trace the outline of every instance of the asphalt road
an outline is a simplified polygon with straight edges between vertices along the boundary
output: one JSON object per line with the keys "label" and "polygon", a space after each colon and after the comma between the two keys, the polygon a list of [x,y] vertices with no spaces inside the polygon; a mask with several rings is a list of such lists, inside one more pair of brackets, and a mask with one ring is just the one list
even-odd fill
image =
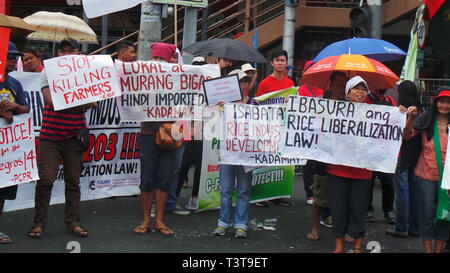
{"label": "asphalt road", "polygon": [[[236,239],[230,234],[224,237],[213,236],[210,232],[216,227],[218,216],[218,210],[209,211],[183,216],[169,214],[165,216],[166,222],[177,234],[173,236],[166,236],[156,233],[150,233],[146,235],[135,235],[132,231],[140,222],[139,198],[134,196],[128,197],[117,197],[113,199],[104,199],[82,202],[82,224],[89,229],[90,234],[89,238],[77,238],[65,231],[63,217],[64,210],[63,205],[54,205],[49,208],[49,221],[44,238],[36,240],[27,237],[26,233],[31,226],[34,213],[33,209],[29,209],[4,213],[0,219],[0,230],[8,234],[14,242],[8,245],[0,245],[0,253],[68,253],[73,249],[70,244],[79,245],[79,250],[83,253],[328,253],[333,250],[334,245],[331,230],[322,226],[320,241],[310,241],[305,238],[310,228],[311,206],[307,205],[301,176],[297,176],[294,188],[293,200],[294,206],[287,208],[272,205],[268,208],[256,207],[252,206],[250,210],[250,219],[257,219],[261,221],[270,218],[277,218],[277,230],[250,230],[247,239]],[[366,227],[367,231],[366,244],[371,241],[379,242],[382,253],[422,253],[421,239],[411,237],[404,239],[388,237],[384,231],[391,226],[383,222],[383,214],[381,208],[381,189],[377,182],[374,192],[374,200],[376,223],[367,223]],[[182,189],[179,204],[185,205],[192,188]],[[347,249],[352,249],[350,244]]]}

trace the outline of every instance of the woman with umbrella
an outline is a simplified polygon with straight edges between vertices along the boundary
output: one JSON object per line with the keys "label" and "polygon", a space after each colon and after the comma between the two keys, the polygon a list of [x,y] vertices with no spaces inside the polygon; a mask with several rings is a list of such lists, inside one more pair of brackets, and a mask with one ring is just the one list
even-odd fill
{"label": "woman with umbrella", "polygon": [[[344,243],[345,235],[348,234],[354,239],[354,253],[361,253],[363,240],[365,233],[365,219],[369,198],[369,193],[371,186],[372,171],[366,169],[330,164],[326,167],[326,171],[330,176],[328,184],[329,199],[333,224],[332,231],[335,238],[335,248],[333,253],[344,253]],[[347,100],[358,103],[366,103],[369,91],[369,88],[365,80],[359,76],[355,76],[347,82],[345,90]]]}

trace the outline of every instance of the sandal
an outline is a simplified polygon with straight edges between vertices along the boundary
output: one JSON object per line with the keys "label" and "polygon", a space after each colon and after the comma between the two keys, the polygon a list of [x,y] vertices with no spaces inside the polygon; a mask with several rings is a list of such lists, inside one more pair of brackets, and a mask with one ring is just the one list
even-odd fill
{"label": "sandal", "polygon": [[10,244],[12,241],[9,236],[1,232],[0,233],[0,244]]}
{"label": "sandal", "polygon": [[309,240],[316,241],[320,239],[320,238],[318,233],[311,232],[307,234],[306,238]]}
{"label": "sandal", "polygon": [[77,225],[74,225],[68,229],[69,232],[78,237],[84,238],[82,237],[88,237],[88,230],[83,227],[79,224],[75,224]]}
{"label": "sandal", "polygon": [[134,234],[143,235],[148,233],[150,229],[150,227],[145,227],[140,225],[138,226],[133,230]]}
{"label": "sandal", "polygon": [[175,232],[169,228],[167,227],[162,227],[164,228],[160,228],[153,230],[157,232],[158,232],[163,235],[170,236],[175,234]]}
{"label": "sandal", "polygon": [[[35,239],[39,239],[43,237],[44,229],[42,226],[33,226],[28,233],[27,232],[28,237]],[[39,228],[42,230],[40,231],[36,231],[37,228]]]}

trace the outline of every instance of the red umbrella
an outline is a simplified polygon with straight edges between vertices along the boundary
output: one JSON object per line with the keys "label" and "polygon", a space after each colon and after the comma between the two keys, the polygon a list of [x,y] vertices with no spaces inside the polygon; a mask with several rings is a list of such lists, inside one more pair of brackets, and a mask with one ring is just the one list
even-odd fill
{"label": "red umbrella", "polygon": [[377,61],[366,57],[362,55],[353,55],[343,54],[345,55],[327,57],[318,61],[313,65],[303,74],[302,81],[307,84],[321,88],[326,88],[330,77],[333,72],[340,71],[345,72],[349,78],[358,75],[364,78],[368,84],[370,89],[387,89],[392,88],[399,79],[388,67]]}

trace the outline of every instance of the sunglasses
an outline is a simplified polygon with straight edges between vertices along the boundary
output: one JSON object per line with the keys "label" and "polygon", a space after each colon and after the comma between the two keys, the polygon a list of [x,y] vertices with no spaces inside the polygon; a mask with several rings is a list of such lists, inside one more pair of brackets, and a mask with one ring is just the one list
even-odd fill
{"label": "sunglasses", "polygon": [[8,61],[9,60],[15,59],[17,61],[18,60],[20,56],[18,55],[8,54],[7,57]]}

